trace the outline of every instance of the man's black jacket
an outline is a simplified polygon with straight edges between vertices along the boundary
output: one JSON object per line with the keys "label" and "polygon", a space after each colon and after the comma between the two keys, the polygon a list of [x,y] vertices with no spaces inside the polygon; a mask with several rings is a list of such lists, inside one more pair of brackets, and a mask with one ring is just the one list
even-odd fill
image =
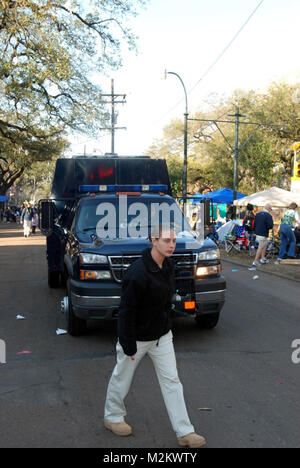
{"label": "man's black jacket", "polygon": [[131,356],[135,354],[137,349],[136,345],[136,341],[150,341],[158,339],[169,331],[171,327],[171,320],[172,298],[175,289],[174,270],[173,265],[170,259],[165,258],[162,269],[161,270],[151,256],[151,249],[147,248],[142,253],[142,257],[136,260],[127,270],[123,282],[121,300],[118,318],[118,333],[119,341],[126,355]]}

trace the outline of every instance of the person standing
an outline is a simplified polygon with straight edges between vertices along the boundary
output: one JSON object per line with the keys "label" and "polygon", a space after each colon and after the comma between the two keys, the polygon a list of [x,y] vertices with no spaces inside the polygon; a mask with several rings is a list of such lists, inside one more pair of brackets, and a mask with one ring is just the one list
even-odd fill
{"label": "person standing", "polygon": [[173,254],[176,243],[176,236],[172,229],[160,226],[152,231],[151,237],[152,247],[144,250],[141,258],[137,259],[128,269],[124,278],[118,320],[117,364],[114,369],[108,385],[104,413],[104,426],[115,434],[121,436],[128,436],[132,434],[132,428],[124,420],[126,413],[124,400],[129,391],[135,370],[144,356],[148,354],[152,360],[158,379],[170,420],[177,437],[179,445],[183,447],[198,448],[206,444],[205,438],[195,433],[187,412],[181,383],[178,376],[171,329],[171,320],[172,298],[175,289],[174,270],[172,263],[169,258]]}
{"label": "person standing", "polygon": [[278,257],[278,261],[279,261],[286,257],[289,258],[295,258],[296,238],[292,228],[297,222],[300,226],[300,221],[299,216],[297,211],[297,204],[293,202],[289,206],[287,210],[284,213],[279,230],[281,242]]}
{"label": "person standing", "polygon": [[243,219],[243,225],[245,229],[245,233],[247,238],[250,239],[251,236],[253,236],[254,232],[255,216],[254,211],[253,213],[254,207],[252,204],[248,203],[246,209],[245,215]]}
{"label": "person standing", "polygon": [[39,219],[38,213],[36,209],[36,208],[33,208],[33,215],[31,223],[32,227],[32,234],[35,234],[36,230],[37,225],[38,227]]}
{"label": "person standing", "polygon": [[255,219],[254,226],[254,230],[258,244],[258,247],[255,259],[252,266],[257,267],[260,263],[263,264],[269,263],[265,256],[266,254],[266,249],[268,244],[269,230],[273,228],[273,219],[271,215],[272,209],[271,204],[266,204],[263,211],[256,214]]}
{"label": "person standing", "polygon": [[12,209],[8,206],[5,211],[4,214],[4,215],[6,218],[6,223],[10,223],[11,210]]}
{"label": "person standing", "polygon": [[24,237],[29,237],[31,230],[31,224],[33,216],[33,212],[31,206],[29,205],[25,205],[21,215],[21,222],[23,222],[24,233]]}
{"label": "person standing", "polygon": [[226,222],[228,222],[235,219],[235,207],[233,205],[229,205],[227,210],[226,213]]}

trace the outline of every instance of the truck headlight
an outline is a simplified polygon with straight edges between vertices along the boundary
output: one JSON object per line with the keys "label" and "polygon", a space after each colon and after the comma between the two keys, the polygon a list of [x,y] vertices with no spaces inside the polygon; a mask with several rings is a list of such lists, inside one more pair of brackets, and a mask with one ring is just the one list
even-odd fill
{"label": "truck headlight", "polygon": [[83,280],[107,280],[111,279],[111,274],[110,272],[105,270],[103,271],[82,270],[80,270],[80,271],[80,279]]}
{"label": "truck headlight", "polygon": [[220,250],[218,249],[209,249],[211,250],[206,250],[208,251],[198,253],[198,260],[216,260],[220,259]]}
{"label": "truck headlight", "polygon": [[203,277],[213,275],[220,275],[221,271],[220,263],[219,265],[209,266],[197,267],[196,274],[197,277]]}
{"label": "truck headlight", "polygon": [[80,256],[80,263],[83,264],[107,264],[108,262],[107,257],[103,255],[88,253],[81,253]]}

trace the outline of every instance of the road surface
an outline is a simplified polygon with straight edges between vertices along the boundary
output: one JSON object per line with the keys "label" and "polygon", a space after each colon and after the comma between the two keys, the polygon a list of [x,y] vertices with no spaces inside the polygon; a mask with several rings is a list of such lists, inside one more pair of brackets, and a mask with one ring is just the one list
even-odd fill
{"label": "road surface", "polygon": [[[127,420],[133,427],[133,436],[119,439],[103,427],[103,409],[107,384],[115,362],[116,322],[90,324],[88,335],[76,338],[68,335],[56,335],[56,329],[65,327],[64,317],[60,313],[59,301],[65,295],[62,289],[50,290],[47,285],[47,272],[45,256],[45,239],[39,235],[25,239],[19,226],[1,223],[0,228],[0,338],[6,342],[6,363],[0,364],[0,447],[53,447],[168,448],[177,449],[177,441],[170,425],[151,361],[146,357],[138,368],[131,391],[127,398]],[[193,319],[182,318],[176,321],[173,332],[179,374],[182,382],[189,414],[197,432],[205,436],[209,447],[300,447],[300,419],[300,364],[292,363],[292,342],[300,337],[299,283],[264,273],[262,268],[258,273],[224,262],[223,269],[228,285],[227,300],[218,326],[212,331],[196,329]],[[26,319],[15,319],[20,314]]]}

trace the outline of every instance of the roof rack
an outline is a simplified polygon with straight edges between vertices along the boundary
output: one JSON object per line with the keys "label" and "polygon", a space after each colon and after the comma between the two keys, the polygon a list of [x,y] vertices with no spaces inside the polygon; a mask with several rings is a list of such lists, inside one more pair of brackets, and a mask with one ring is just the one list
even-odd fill
{"label": "roof rack", "polygon": [[142,193],[140,192],[149,193],[166,193],[168,190],[168,186],[161,184],[151,184],[147,185],[145,184],[123,185],[91,185],[85,184],[87,185],[79,185],[79,193],[88,193],[92,192],[99,193],[113,193],[117,192],[135,193]]}
{"label": "roof rack", "polygon": [[[71,159],[97,159],[101,158],[103,159],[107,158],[108,159],[123,159],[130,158],[137,159],[135,158],[144,159],[149,159],[152,157],[145,155],[136,155],[132,156],[124,155],[119,155],[115,153],[105,153],[105,155],[88,155],[84,154],[80,155],[73,155]],[[69,159],[71,158],[67,158],[65,159]]]}

